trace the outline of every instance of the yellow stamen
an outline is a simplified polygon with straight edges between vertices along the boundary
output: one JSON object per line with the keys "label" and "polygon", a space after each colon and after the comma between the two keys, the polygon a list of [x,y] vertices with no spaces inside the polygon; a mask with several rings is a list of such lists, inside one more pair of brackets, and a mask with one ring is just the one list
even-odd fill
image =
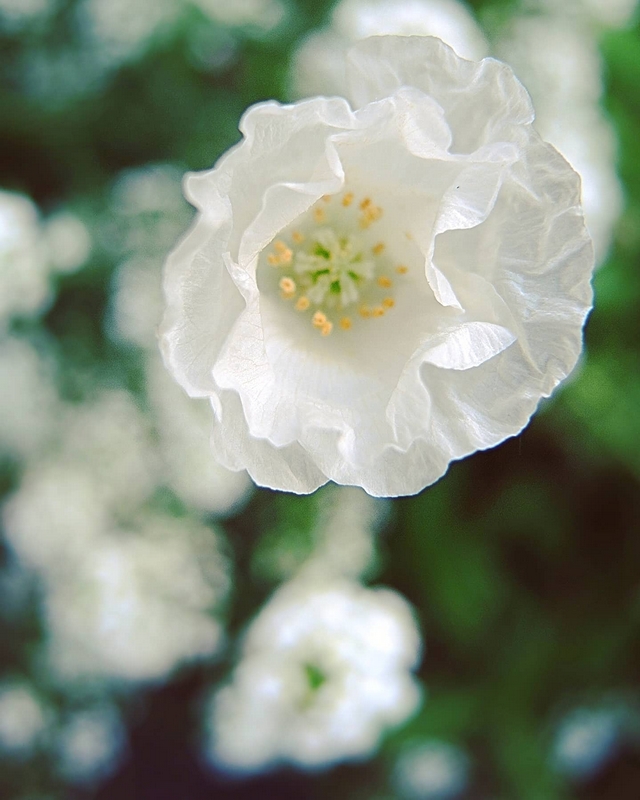
{"label": "yellow stamen", "polygon": [[359,308],[359,313],[361,317],[366,318],[370,318],[371,316],[371,311],[368,306],[364,305]]}
{"label": "yellow stamen", "polygon": [[330,202],[331,198],[331,195],[323,195],[322,198],[322,200],[326,203]]}
{"label": "yellow stamen", "polygon": [[328,321],[326,315],[320,311],[316,311],[312,318],[312,322],[313,326],[319,328],[323,328]]}
{"label": "yellow stamen", "polygon": [[314,209],[313,214],[314,220],[318,223],[325,222],[326,216],[324,209],[318,207]]}
{"label": "yellow stamen", "polygon": [[294,281],[289,277],[282,277],[279,283],[279,286],[282,291],[284,299],[289,299],[293,297],[295,293],[296,289],[296,285]]}
{"label": "yellow stamen", "polygon": [[351,205],[353,201],[354,197],[354,193],[352,192],[347,192],[344,196],[342,200],[342,206],[347,207]]}
{"label": "yellow stamen", "polygon": [[403,265],[400,265],[396,267],[396,273],[402,275],[406,274],[408,271],[408,267],[407,267]]}
{"label": "yellow stamen", "polygon": [[295,309],[302,312],[307,310],[310,306],[310,302],[309,298],[305,296],[301,296],[297,301],[295,305]]}
{"label": "yellow stamen", "polygon": [[366,229],[370,226],[372,222],[379,220],[382,215],[383,211],[381,207],[373,205],[370,198],[366,198],[360,205],[362,212],[359,218],[359,223],[361,228]]}
{"label": "yellow stamen", "polygon": [[386,276],[380,276],[377,280],[377,284],[382,288],[389,288],[392,286],[392,282],[390,278]]}
{"label": "yellow stamen", "polygon": [[351,329],[352,325],[352,320],[348,317],[343,317],[340,321],[340,326],[343,330],[347,330]]}
{"label": "yellow stamen", "polygon": [[267,258],[267,260],[270,265],[275,267],[279,266],[280,262],[279,258],[274,253],[270,253]]}
{"label": "yellow stamen", "polygon": [[382,306],[377,306],[373,308],[371,313],[374,318],[381,317],[385,314],[385,308]]}
{"label": "yellow stamen", "polygon": [[333,325],[330,321],[327,320],[324,324],[321,329],[321,335],[323,336],[327,336],[332,333]]}
{"label": "yellow stamen", "polygon": [[373,254],[376,255],[380,255],[385,249],[385,244],[382,242],[378,242],[372,249]]}
{"label": "yellow stamen", "polygon": [[302,233],[298,231],[294,231],[292,234],[292,238],[295,244],[300,244],[304,241],[305,237]]}
{"label": "yellow stamen", "polygon": [[390,297],[385,297],[382,302],[382,304],[385,308],[389,309],[393,307],[394,307],[395,303],[394,299]]}

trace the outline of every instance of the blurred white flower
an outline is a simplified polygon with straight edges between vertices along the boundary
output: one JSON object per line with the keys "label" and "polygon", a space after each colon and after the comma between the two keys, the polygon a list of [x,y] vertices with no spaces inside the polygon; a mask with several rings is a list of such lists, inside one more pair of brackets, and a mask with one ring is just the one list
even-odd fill
{"label": "blurred white flower", "polygon": [[388,501],[370,497],[359,488],[329,486],[323,490],[320,496],[320,516],[315,537],[318,542],[310,557],[300,568],[300,577],[307,579],[330,579],[336,577],[360,579],[374,566],[377,554],[376,547],[376,533],[387,518],[389,509]]}
{"label": "blurred white flower", "polygon": [[94,782],[104,779],[116,769],[123,755],[125,747],[125,730],[117,709],[111,704],[104,703],[98,706],[86,708],[71,715],[58,732],[54,747],[58,771],[67,781],[80,784]]}
{"label": "blurred white flower", "polygon": [[214,762],[233,770],[252,772],[283,760],[311,768],[347,759],[364,757],[374,752],[385,729],[404,722],[420,703],[420,689],[411,672],[419,657],[420,637],[411,610],[402,597],[389,589],[368,589],[345,580],[319,584],[300,579],[284,586],[274,595],[248,628],[241,657],[230,684],[216,692],[208,721],[210,728],[210,756]]}
{"label": "blurred white flower", "polygon": [[152,37],[164,27],[168,27],[176,18],[182,4],[176,0],[83,0],[77,7],[78,24],[85,38],[93,43],[96,59],[104,62],[106,66],[115,66],[143,55]]}
{"label": "blurred white flower", "polygon": [[26,196],[0,190],[0,332],[15,316],[34,315],[44,310],[53,296],[50,285],[50,274],[57,272],[67,272],[78,268],[87,260],[91,244],[89,234],[83,223],[69,212],[61,211],[43,223],[34,203]]}
{"label": "blurred white flower", "polygon": [[59,424],[61,435],[61,445],[57,463],[73,462],[93,477],[107,506],[121,514],[129,509],[136,508],[152,494],[158,483],[158,457],[155,451],[150,422],[139,407],[134,396],[123,390],[114,390],[101,393],[95,401],[67,406]]}
{"label": "blurred white flower", "polygon": [[557,771],[576,779],[588,778],[598,772],[605,763],[613,756],[619,741],[621,717],[618,708],[578,708],[567,715],[562,721],[557,729],[552,748],[552,762]]}
{"label": "blurred white flower", "polygon": [[345,95],[348,90],[346,71],[346,53],[351,43],[369,36],[391,34],[436,36],[452,47],[461,57],[477,60],[488,54],[488,45],[480,28],[466,5],[458,0],[343,0],[334,7],[329,27],[312,33],[300,44],[294,55],[291,72],[291,86],[294,97],[317,95]]}
{"label": "blurred white flower", "polygon": [[148,397],[153,411],[159,439],[159,449],[162,461],[163,481],[190,507],[201,512],[222,516],[235,512],[248,498],[253,486],[246,472],[232,472],[221,466],[215,459],[209,445],[212,424],[210,410],[205,400],[194,401],[188,398],[167,373],[158,355],[154,353],[149,355],[146,366],[146,385]]}
{"label": "blurred white flower", "polygon": [[48,253],[43,241],[38,212],[34,204],[25,196],[0,190],[0,331],[13,316],[36,313],[43,310],[50,298]]}
{"label": "blurred white flower", "polygon": [[199,9],[213,20],[219,23],[231,26],[253,26],[266,32],[270,31],[280,25],[286,17],[286,6],[279,0],[235,0],[231,3],[227,0],[191,0]]}
{"label": "blurred white flower", "polygon": [[602,66],[596,40],[589,29],[566,16],[515,16],[495,45],[497,54],[512,66],[531,94],[536,110],[535,126],[543,138],[555,146],[580,174],[582,181],[582,200],[587,224],[594,241],[597,262],[604,260],[611,243],[613,227],[621,213],[623,204],[622,190],[615,167],[616,141],[614,129],[605,116],[599,104],[603,93]]}
{"label": "blurred white flower", "polygon": [[99,483],[93,475],[80,465],[54,461],[33,465],[25,474],[18,488],[4,504],[2,518],[6,538],[24,566],[41,574],[53,575],[64,574],[73,569],[95,545],[96,540],[109,528],[110,517]]}
{"label": "blurred white flower", "polygon": [[230,587],[229,563],[221,551],[219,538],[214,530],[189,520],[147,513],[129,530],[112,531],[109,536],[96,540],[68,575],[50,578],[44,598],[44,609],[48,634],[48,661],[55,674],[63,680],[94,679],[137,681],[157,680],[164,677],[183,662],[213,656],[222,644],[223,628],[216,616]]}
{"label": "blurred white flower", "polygon": [[467,786],[468,778],[468,759],[459,748],[441,741],[433,740],[411,746],[402,752],[396,763],[394,771],[394,783],[401,797],[410,800],[449,800],[460,796]]}
{"label": "blurred white flower", "polygon": [[42,349],[38,350],[28,341],[12,337],[0,340],[0,376],[7,376],[0,381],[0,451],[22,459],[33,457],[53,438],[54,424],[58,420],[59,404],[53,380],[53,362]]}
{"label": "blurred white flower", "polygon": [[161,287],[161,267],[156,259],[135,256],[120,264],[113,277],[108,326],[109,335],[123,342],[151,350],[157,348],[157,329],[162,316],[163,301]]}
{"label": "blurred white flower", "polygon": [[47,16],[53,11],[57,4],[57,0],[0,0],[0,29],[5,28],[11,30],[16,30],[25,26],[31,22]]}
{"label": "blurred white flower", "polygon": [[372,495],[413,494],[443,475],[450,461],[495,445],[524,428],[537,405],[573,368],[582,348],[582,326],[591,302],[592,248],[579,207],[579,179],[560,155],[535,134],[529,97],[507,66],[490,59],[477,63],[464,61],[439,40],[429,37],[370,37],[349,51],[354,112],[346,100],[318,98],[288,106],[262,102],[248,111],[240,124],[245,138],[210,171],[189,176],[186,191],[201,212],[193,228],[168,259],[165,275],[166,311],[160,343],[168,369],[192,397],[209,397],[215,417],[212,442],[217,458],[229,469],[246,468],[258,485],[309,493],[328,480],[361,486]]}
{"label": "blurred white flower", "polygon": [[7,755],[17,757],[24,757],[30,755],[46,731],[49,721],[49,714],[41,701],[27,682],[15,680],[9,680],[0,684],[0,755]]}
{"label": "blurred white flower", "polygon": [[563,15],[577,19],[582,23],[589,22],[606,27],[615,28],[621,28],[628,24],[634,15],[637,7],[637,0],[564,0],[560,3],[556,0],[527,0],[524,7],[536,10],[541,10],[553,15]]}
{"label": "blurred white flower", "polygon": [[90,255],[92,243],[90,234],[85,224],[75,215],[67,211],[62,211],[47,219],[44,228],[44,235],[49,251],[53,269],[62,273],[70,273],[84,265]]}

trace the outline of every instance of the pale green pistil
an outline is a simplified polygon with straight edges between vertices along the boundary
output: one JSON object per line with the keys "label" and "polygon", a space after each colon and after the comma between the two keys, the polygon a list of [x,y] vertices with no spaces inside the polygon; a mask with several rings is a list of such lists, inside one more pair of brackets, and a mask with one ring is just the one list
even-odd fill
{"label": "pale green pistil", "polygon": [[358,301],[362,285],[373,277],[375,269],[373,260],[364,256],[365,248],[357,236],[338,236],[332,228],[326,227],[316,231],[307,248],[298,250],[295,255],[293,267],[296,274],[296,283],[313,304],[329,308],[343,309]]}

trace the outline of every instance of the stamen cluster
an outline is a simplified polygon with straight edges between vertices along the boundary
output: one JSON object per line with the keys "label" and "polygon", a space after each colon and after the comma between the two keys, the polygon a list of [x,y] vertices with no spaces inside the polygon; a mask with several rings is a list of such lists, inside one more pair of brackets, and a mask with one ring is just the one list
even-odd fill
{"label": "stamen cluster", "polygon": [[[366,232],[382,217],[383,209],[367,197],[354,206],[355,192],[348,191],[339,196],[324,196],[310,211],[306,219],[284,239],[276,239],[265,259],[271,267],[286,269],[288,273],[280,278],[278,283],[281,299],[293,302],[293,308],[300,313],[311,311],[311,324],[324,336],[330,335],[337,324],[344,332],[352,329],[354,315],[363,319],[376,319],[384,316],[396,303],[391,291],[395,283],[387,273],[390,266],[386,243],[380,240],[370,245]],[[409,269],[403,265],[394,265],[397,275],[405,275]]]}

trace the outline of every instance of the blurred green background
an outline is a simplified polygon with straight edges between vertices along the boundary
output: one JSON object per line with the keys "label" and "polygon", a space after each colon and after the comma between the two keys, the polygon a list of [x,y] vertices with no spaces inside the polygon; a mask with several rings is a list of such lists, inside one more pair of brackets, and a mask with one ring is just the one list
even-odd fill
{"label": "blurred green background", "polygon": [[[451,466],[444,480],[415,497],[393,501],[379,540],[377,564],[367,578],[400,591],[416,608],[426,648],[418,674],[428,693],[420,713],[399,729],[388,734],[374,759],[310,774],[288,767],[261,777],[233,781],[205,767],[196,749],[198,706],[205,688],[229,673],[232,651],[216,663],[185,668],[170,681],[119,700],[129,733],[128,755],[108,778],[86,786],[67,785],[44,758],[0,762],[0,798],[200,799],[211,797],[383,799],[397,797],[388,776],[407,742],[436,739],[459,746],[470,760],[469,783],[460,797],[478,800],[635,800],[640,798],[640,211],[640,40],[638,26],[597,32],[604,65],[605,105],[619,138],[618,171],[624,186],[625,204],[608,257],[594,277],[595,305],[586,329],[584,359],[574,375],[539,412],[522,435]],[[192,5],[157,28],[138,52],[113,63],[81,41],[74,0],[63,0],[46,20],[0,30],[0,188],[29,195],[45,216],[63,206],[79,216],[94,236],[92,254],[82,270],[55,279],[55,298],[43,315],[12,320],[12,332],[54,352],[58,388],[65,401],[78,402],[100,389],[124,388],[140,395],[144,379],[141,354],[106,335],[112,277],[129,224],[114,211],[112,185],[123,170],[167,162],[182,170],[207,169],[238,138],[237,123],[247,105],[270,98],[287,101],[291,55],[305,34],[327,22],[333,3],[287,0],[285,21],[270,30],[212,21]],[[273,566],[280,552],[300,561],[312,546],[318,499],[257,490],[245,507],[223,523],[235,565],[235,585],[227,626],[233,639],[283,576]],[[563,719],[577,709],[623,709],[625,721],[607,758],[585,776],[568,776],[553,766],[553,743]],[[19,616],[0,620],[3,645],[0,668],[8,674],[29,672],[33,652],[45,632],[35,592]],[[518,10],[514,1],[478,0],[471,5],[489,38]],[[20,481],[21,461],[7,456],[0,463],[0,489],[9,494]],[[179,500],[165,492],[153,501],[181,513]],[[66,703],[52,690],[53,703]]]}

